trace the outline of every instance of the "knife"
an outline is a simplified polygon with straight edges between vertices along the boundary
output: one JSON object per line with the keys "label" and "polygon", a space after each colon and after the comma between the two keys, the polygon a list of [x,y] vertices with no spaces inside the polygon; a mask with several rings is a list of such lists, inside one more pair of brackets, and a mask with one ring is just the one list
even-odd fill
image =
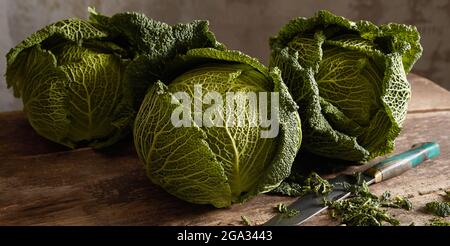
{"label": "knife", "polygon": [[[440,149],[438,144],[434,142],[427,142],[413,145],[410,150],[390,157],[376,164],[362,173],[362,178],[369,185],[383,181],[399,175],[410,169],[415,168],[426,160],[439,156],[440,152]],[[328,208],[323,203],[323,196],[318,196],[313,193],[308,193],[308,194],[298,199],[287,207],[290,209],[295,209],[301,212],[296,216],[292,217],[288,217],[278,214],[265,223],[264,226],[286,226],[299,225]],[[354,177],[350,175],[340,175],[333,179],[329,180],[330,184],[334,185],[334,189],[325,197],[330,201],[339,201],[348,197],[350,194],[343,186],[343,182],[352,183]]]}

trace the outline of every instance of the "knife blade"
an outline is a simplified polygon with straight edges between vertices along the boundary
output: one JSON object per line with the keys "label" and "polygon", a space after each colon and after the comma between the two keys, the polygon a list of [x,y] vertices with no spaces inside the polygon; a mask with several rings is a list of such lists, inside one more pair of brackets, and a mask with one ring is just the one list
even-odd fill
{"label": "knife blade", "polygon": [[[437,157],[440,153],[440,149],[438,144],[434,142],[427,142],[413,145],[410,150],[390,157],[374,165],[362,173],[362,178],[366,181],[368,185],[381,182],[390,178],[398,176],[408,170],[416,167],[426,160]],[[351,175],[340,175],[335,178],[328,181],[335,186],[334,188],[326,197],[322,196],[318,196],[313,193],[310,193],[298,199],[287,207],[290,209],[295,209],[301,212],[297,216],[289,217],[279,214],[275,216],[265,223],[264,226],[286,226],[299,225],[328,208],[323,203],[324,197],[330,201],[339,201],[348,197],[350,194],[343,186],[343,182],[352,183],[354,179]]]}

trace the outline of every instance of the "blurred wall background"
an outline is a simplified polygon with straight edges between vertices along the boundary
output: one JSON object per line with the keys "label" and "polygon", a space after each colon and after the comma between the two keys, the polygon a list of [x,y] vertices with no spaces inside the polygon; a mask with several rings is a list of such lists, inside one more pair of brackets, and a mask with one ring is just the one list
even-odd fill
{"label": "blurred wall background", "polygon": [[[125,11],[136,11],[144,13],[153,18],[172,24],[180,22],[186,22],[196,19],[209,19],[211,27],[218,39],[232,49],[238,49],[259,58],[263,63],[267,63],[269,54],[268,37],[275,34],[279,28],[292,18],[299,16],[311,17],[318,10],[325,9],[354,20],[366,19],[378,24],[390,22],[398,22],[417,26],[421,34],[424,48],[423,56],[416,65],[413,72],[428,77],[445,88],[450,89],[450,0],[331,0],[177,0],[0,0],[0,68],[0,73],[4,75],[6,67],[5,56],[9,49],[35,31],[46,25],[61,19],[71,17],[87,17],[87,6],[94,6],[98,11],[108,15]],[[21,104],[6,87],[3,75],[0,79],[0,111],[8,111],[21,109]]]}

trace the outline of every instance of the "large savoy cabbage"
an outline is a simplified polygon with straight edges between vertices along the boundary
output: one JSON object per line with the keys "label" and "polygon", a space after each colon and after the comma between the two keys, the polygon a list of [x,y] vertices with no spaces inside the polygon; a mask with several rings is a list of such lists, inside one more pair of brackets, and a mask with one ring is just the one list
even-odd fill
{"label": "large savoy cabbage", "polygon": [[365,161],[377,156],[388,153],[394,149],[394,140],[398,135],[406,115],[408,102],[410,98],[410,87],[406,75],[423,52],[419,41],[420,37],[415,27],[392,23],[378,27],[367,21],[353,22],[325,11],[320,11],[317,15],[309,19],[300,17],[291,21],[280,30],[278,35],[269,40],[272,51],[270,64],[281,69],[283,78],[298,105],[303,129],[303,147],[309,151],[318,155],[352,161]]}
{"label": "large savoy cabbage", "polygon": [[[193,203],[211,204],[217,207],[226,207],[235,202],[241,202],[257,194],[267,192],[277,187],[290,173],[291,167],[301,142],[301,127],[296,105],[282,81],[278,68],[269,70],[257,61],[239,52],[208,48],[190,50],[175,63],[177,64],[163,81],[158,81],[149,89],[136,118],[134,129],[135,146],[140,158],[145,164],[148,176],[153,182],[179,198]],[[270,138],[262,138],[261,133],[266,127],[259,125],[252,125],[249,108],[242,111],[236,106],[230,106],[235,119],[244,119],[243,125],[201,126],[189,117],[189,127],[174,125],[171,118],[181,102],[174,100],[174,95],[179,92],[184,92],[195,100],[205,100],[195,96],[195,85],[202,86],[203,93],[200,97],[209,92],[217,93],[223,96],[231,92],[252,92],[257,93],[277,92],[279,96],[279,134]],[[237,100],[244,99],[243,94],[237,94]]]}

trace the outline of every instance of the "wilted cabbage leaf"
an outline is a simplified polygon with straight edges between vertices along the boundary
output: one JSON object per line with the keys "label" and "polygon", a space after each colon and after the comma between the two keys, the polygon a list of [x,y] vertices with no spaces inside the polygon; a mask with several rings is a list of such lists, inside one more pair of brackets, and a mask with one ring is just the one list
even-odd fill
{"label": "wilted cabbage leaf", "polygon": [[[281,181],[289,175],[291,166],[301,142],[301,128],[296,106],[281,79],[279,69],[269,70],[255,60],[239,52],[207,48],[190,50],[176,62],[171,71],[173,78],[163,82],[159,81],[149,89],[136,118],[134,129],[135,146],[140,158],[144,161],[148,176],[152,182],[162,187],[170,193],[189,202],[203,204],[211,204],[217,207],[225,207],[235,202],[240,202],[259,193],[267,192],[279,185]],[[185,92],[195,100],[194,85],[201,85],[203,93],[216,92],[224,96],[228,92],[279,92],[279,135],[273,138],[261,138],[262,126],[251,126],[248,111],[238,112],[234,109],[236,119],[241,116],[245,120],[243,126],[200,126],[193,119],[189,121],[192,127],[175,127],[171,121],[172,113],[180,106],[181,102],[173,99],[176,92]]]}
{"label": "wilted cabbage leaf", "polygon": [[355,161],[365,161],[377,156],[392,152],[394,145],[394,139],[398,136],[407,111],[407,104],[410,98],[410,86],[405,76],[423,52],[419,42],[420,37],[415,27],[392,23],[378,27],[367,21],[353,22],[325,11],[321,11],[314,17],[309,19],[303,18],[294,19],[281,29],[278,35],[270,40],[272,52],[270,64],[281,69],[283,78],[298,105],[302,123],[304,139],[302,146],[312,153],[327,157]]}
{"label": "wilted cabbage leaf", "polygon": [[166,61],[192,48],[209,47],[220,47],[212,33],[208,31],[208,23],[204,21],[196,21],[192,23],[173,26],[152,20],[141,14],[133,13],[123,13],[108,17],[100,15],[91,9],[91,20],[73,19],[63,20],[50,25],[33,34],[8,52],[6,78],[8,86],[13,88],[15,96],[22,98],[27,118],[34,129],[41,135],[53,141],[72,148],[86,145],[98,148],[113,144],[128,133],[134,119],[135,112],[143,98],[144,93],[153,77],[159,78],[159,74],[148,75],[148,66],[161,68]]}

